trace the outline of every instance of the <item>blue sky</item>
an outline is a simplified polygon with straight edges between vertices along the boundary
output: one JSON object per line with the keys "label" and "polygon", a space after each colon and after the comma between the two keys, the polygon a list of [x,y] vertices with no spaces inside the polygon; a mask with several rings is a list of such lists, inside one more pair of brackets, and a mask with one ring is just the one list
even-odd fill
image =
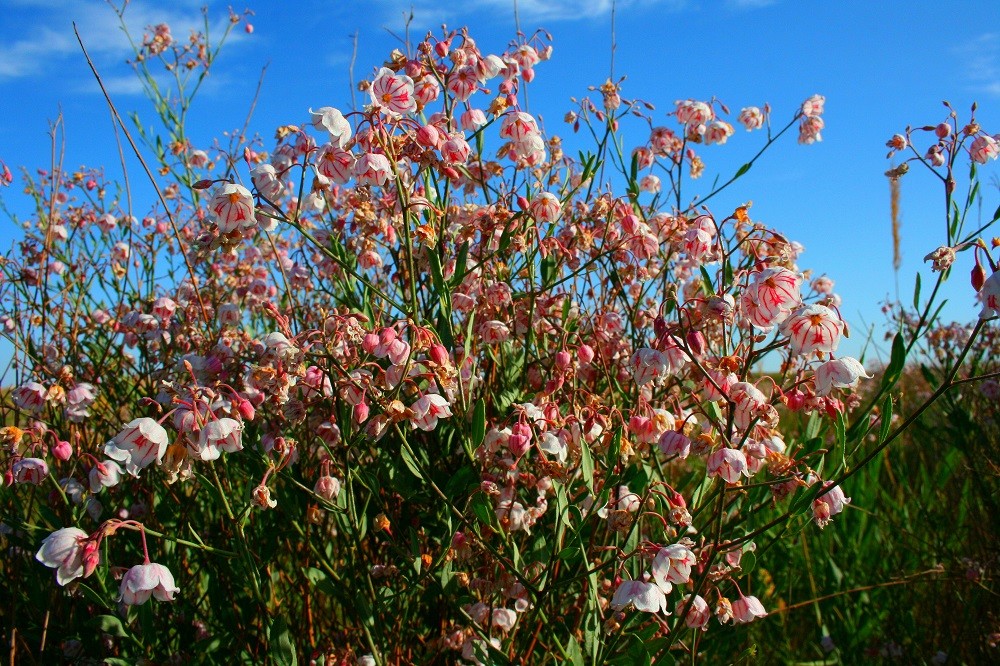
{"label": "blue sky", "polygon": [[[854,334],[840,351],[857,354],[865,323],[884,329],[879,303],[895,295],[884,141],[908,125],[936,124],[947,117],[941,101],[947,99],[963,114],[978,99],[978,120],[990,133],[1000,133],[1000,10],[995,2],[821,2],[810,0],[621,0],[616,6],[615,76],[628,75],[622,95],[654,103],[656,124],[674,125],[666,115],[676,99],[718,97],[736,113],[744,106],[771,104],[776,124],[786,121],[806,97],[819,92],[827,97],[823,142],[806,147],[784,140],[711,207],[723,215],[739,202],[754,200],[753,217],[785,232],[807,247],[799,266],[832,276]],[[513,0],[341,2],[265,2],[253,6],[253,34],[235,32],[191,113],[190,135],[199,146],[242,125],[263,65],[269,65],[250,130],[270,139],[277,124],[305,122],[309,106],[350,107],[349,65],[355,31],[358,47],[355,78],[367,78],[404,34],[404,16],[413,12],[410,34],[418,38],[430,28],[468,26],[483,51],[500,53],[514,34]],[[130,53],[111,9],[99,0],[5,0],[0,32],[0,158],[11,166],[49,166],[48,124],[61,110],[65,120],[67,167],[104,164],[112,174],[118,162],[108,111],[72,34],[74,19],[119,108],[154,119],[125,60]],[[571,139],[561,119],[575,97],[587,96],[587,86],[601,84],[610,74],[611,0],[520,0],[518,10],[522,31],[545,27],[554,36],[554,57],[537,68],[538,79],[529,89],[530,112],[542,115],[547,131]],[[942,242],[942,194],[937,180],[915,168],[902,182],[902,267],[899,277],[902,301],[909,303],[915,271],[929,272],[921,258]],[[167,21],[177,39],[201,25],[200,1],[133,0],[125,13],[134,35],[139,38],[145,25]],[[757,151],[765,137],[738,129],[727,145],[702,148],[707,176],[687,192],[706,191],[716,173],[725,178]],[[967,279],[972,259],[964,254],[950,282],[948,317],[967,321],[977,313]],[[985,180],[983,210],[988,219],[1000,200],[988,171]],[[645,142],[646,132],[640,125],[625,129],[628,147]],[[0,220],[0,245],[8,248],[17,230]],[[208,2],[210,17],[225,19],[227,3]],[[2,192],[6,203],[17,211],[17,193],[13,187]]]}

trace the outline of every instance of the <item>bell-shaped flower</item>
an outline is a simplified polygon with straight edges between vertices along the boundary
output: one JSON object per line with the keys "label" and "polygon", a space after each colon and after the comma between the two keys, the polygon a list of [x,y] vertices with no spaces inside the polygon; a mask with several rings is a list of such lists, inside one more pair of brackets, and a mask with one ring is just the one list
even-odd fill
{"label": "bell-shaped flower", "polygon": [[844,331],[844,323],[833,310],[822,305],[813,304],[799,307],[781,324],[780,331],[789,337],[791,351],[796,354],[809,354],[815,352],[834,352],[839,344],[840,338]]}
{"label": "bell-shaped flower", "polygon": [[48,567],[57,569],[57,582],[61,585],[65,585],[75,579],[82,576],[84,572],[83,555],[83,546],[88,537],[87,533],[77,528],[63,528],[54,532],[44,539],[40,548],[36,554],[36,560]]}
{"label": "bell-shaped flower", "polygon": [[96,494],[106,487],[115,487],[120,481],[120,477],[123,471],[119,464],[112,460],[106,460],[99,463],[92,468],[89,473],[89,484],[91,492]]}
{"label": "bell-shaped flower", "polygon": [[217,460],[223,451],[233,453],[243,449],[242,440],[243,423],[231,418],[222,418],[210,421],[204,425],[199,432],[196,455],[203,460]]}
{"label": "bell-shaped flower", "polygon": [[771,267],[755,274],[746,290],[742,301],[744,312],[751,324],[757,328],[769,328],[784,321],[792,310],[801,304],[801,277],[790,270],[780,267]]}
{"label": "bell-shaped flower", "polygon": [[342,148],[350,139],[352,135],[352,129],[350,124],[339,110],[333,107],[325,106],[314,111],[309,109],[311,117],[311,124],[319,130],[327,132],[330,136],[331,142]]}
{"label": "bell-shaped flower", "polygon": [[320,150],[316,165],[317,172],[337,184],[345,184],[356,174],[357,160],[353,154],[341,146],[334,144],[327,144]]}
{"label": "bell-shaped flower", "polygon": [[686,459],[690,453],[691,445],[691,440],[681,432],[672,429],[664,432],[659,438],[657,444],[663,454],[669,456],[676,456],[680,459]]}
{"label": "bell-shaped flower", "polygon": [[986,319],[1000,314],[1000,270],[991,274],[985,281],[979,292],[979,296],[983,304],[983,306],[978,316],[981,319]]}
{"label": "bell-shaped flower", "polygon": [[537,222],[546,223],[553,223],[557,221],[561,215],[562,207],[560,200],[556,195],[548,192],[542,192],[534,197],[529,206],[529,211]]}
{"label": "bell-shaped flower", "polygon": [[764,416],[764,410],[769,403],[765,395],[754,385],[748,382],[737,382],[732,385],[729,396],[731,400],[735,403],[734,420],[736,426],[741,429],[747,429],[753,421]]}
{"label": "bell-shaped flower", "polygon": [[252,195],[245,187],[234,183],[225,183],[218,188],[209,205],[210,210],[214,213],[219,230],[225,235],[237,230],[248,229],[256,226],[257,222],[254,210],[254,203]]}
{"label": "bell-shaped flower", "polygon": [[127,605],[142,605],[152,596],[160,601],[173,601],[173,595],[180,590],[175,584],[172,574],[165,566],[155,563],[147,563],[134,566],[123,575],[120,587],[120,600]]}
{"label": "bell-shaped flower", "polygon": [[732,602],[731,606],[732,610],[733,620],[737,623],[749,623],[759,617],[763,617],[768,614],[759,600],[754,596],[745,597],[741,594],[740,598]]}
{"label": "bell-shaped flower", "polygon": [[660,549],[651,564],[650,571],[654,579],[660,583],[666,582],[674,584],[683,584],[689,581],[692,568],[697,563],[697,558],[690,549],[680,544],[673,544]]}
{"label": "bell-shaped flower", "polygon": [[[813,503],[813,519],[821,529],[831,522],[833,516],[842,512],[845,506],[851,502],[851,498],[846,496],[841,486],[838,485],[829,489],[828,491],[818,497]],[[823,487],[828,487],[833,484],[829,482],[825,482]]]}
{"label": "bell-shaped flower", "polygon": [[667,616],[667,600],[664,592],[657,584],[638,580],[623,580],[615,592],[610,605],[614,610],[620,610],[630,605],[634,606],[637,610],[650,613],[662,612]]}
{"label": "bell-shaped flower", "polygon": [[[684,621],[689,628],[699,628],[706,631],[708,622],[711,618],[711,611],[706,601],[699,595],[695,595],[694,599],[691,603]],[[685,595],[678,603],[675,608],[675,613],[681,613],[688,604],[691,595]]]}
{"label": "bell-shaped flower", "polygon": [[314,493],[319,496],[328,501],[333,501],[339,495],[341,488],[341,482],[337,478],[328,474],[318,478],[314,488]]}
{"label": "bell-shaped flower", "polygon": [[38,485],[49,473],[49,469],[47,463],[43,460],[39,458],[22,458],[13,464],[11,470],[17,483],[27,483]]}
{"label": "bell-shaped flower", "polygon": [[138,476],[139,471],[155,461],[159,464],[162,460],[168,446],[168,436],[166,430],[152,418],[144,417],[135,419],[126,425],[123,430],[105,445],[105,454],[112,459],[125,465],[126,471],[133,476]]}
{"label": "bell-shaped flower", "polygon": [[354,168],[354,173],[357,179],[359,185],[374,185],[381,186],[385,184],[392,174],[391,166],[388,158],[384,155],[376,153],[364,153],[357,161]]}
{"label": "bell-shaped flower", "polygon": [[397,74],[388,68],[381,68],[369,89],[372,101],[372,107],[390,115],[399,115],[415,111],[416,103],[413,80],[408,76]]}
{"label": "bell-shaped flower", "polygon": [[516,143],[522,141],[527,137],[539,134],[537,123],[531,115],[525,112],[513,111],[506,114],[501,124],[500,136]]}
{"label": "bell-shaped flower", "polygon": [[19,409],[35,413],[40,412],[48,398],[48,392],[46,388],[37,382],[32,381],[18,387],[13,391],[11,396],[14,403]]}
{"label": "bell-shaped flower", "polygon": [[738,482],[741,475],[747,475],[747,462],[745,456],[740,450],[728,448],[721,448],[710,454],[707,460],[707,472],[709,477],[719,477],[731,484]]}
{"label": "bell-shaped flower", "polygon": [[452,415],[447,399],[439,394],[427,393],[418,398],[411,407],[412,415],[410,420],[412,428],[431,431],[436,427],[439,418],[445,418]]}
{"label": "bell-shaped flower", "polygon": [[854,388],[862,377],[870,379],[873,375],[868,375],[860,362],[852,357],[843,357],[832,359],[820,365],[815,372],[815,389],[816,395],[823,396],[828,395],[833,388]]}
{"label": "bell-shaped flower", "polygon": [[660,351],[649,348],[641,348],[633,354],[630,360],[630,368],[634,379],[640,387],[647,383],[661,379],[667,372],[669,363],[667,357]]}

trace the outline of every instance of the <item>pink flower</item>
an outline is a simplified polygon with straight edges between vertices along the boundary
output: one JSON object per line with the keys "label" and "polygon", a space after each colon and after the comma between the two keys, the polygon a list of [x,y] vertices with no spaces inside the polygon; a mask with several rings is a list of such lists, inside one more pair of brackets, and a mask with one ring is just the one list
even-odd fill
{"label": "pink flower", "polygon": [[1000,314],[1000,270],[991,274],[985,281],[979,292],[979,297],[983,303],[983,307],[978,315],[980,319],[986,319],[994,316]]}
{"label": "pink flower", "polygon": [[12,396],[15,405],[20,409],[36,413],[40,411],[44,406],[48,396],[48,393],[45,387],[37,382],[32,381],[18,387],[13,391]]}
{"label": "pink flower", "polygon": [[738,117],[738,121],[744,126],[747,131],[759,129],[763,126],[765,118],[764,113],[757,107],[747,107],[742,109]]}
{"label": "pink flower", "polygon": [[66,395],[66,401],[65,414],[68,420],[75,422],[81,422],[90,415],[89,408],[96,399],[96,394],[95,387],[91,384],[82,382],[75,385]]}
{"label": "pink flower", "polygon": [[36,554],[36,560],[48,567],[57,569],[57,583],[63,586],[84,574],[83,555],[83,543],[88,537],[87,533],[77,528],[63,528],[54,532],[44,539],[40,548]]}
{"label": "pink flower", "polygon": [[556,195],[548,192],[542,192],[534,197],[529,206],[528,210],[537,222],[546,223],[553,223],[557,221],[561,215],[562,207],[560,200]]}
{"label": "pink flower", "polygon": [[89,473],[89,483],[91,492],[95,494],[107,487],[114,487],[119,483],[122,470],[116,461],[107,460],[94,466]]}
{"label": "pink flower", "polygon": [[463,102],[467,101],[476,90],[478,86],[478,77],[476,71],[470,67],[463,67],[449,75],[447,83],[447,88],[456,101]]}
{"label": "pink flower", "polygon": [[389,115],[399,115],[417,110],[414,92],[414,83],[410,77],[397,74],[388,68],[382,67],[370,87],[373,108],[378,109]]}
{"label": "pink flower", "polygon": [[728,123],[723,121],[717,120],[708,124],[704,136],[706,145],[716,144],[721,145],[725,144],[730,136],[734,135],[734,128]]}
{"label": "pink flower", "polygon": [[346,184],[356,172],[357,161],[352,153],[335,144],[327,144],[321,150],[317,159],[316,168],[320,174],[338,184]]}
{"label": "pink flower", "polygon": [[484,112],[479,109],[468,109],[460,115],[460,126],[464,132],[474,132],[487,124],[487,119]]}
{"label": "pink flower", "polygon": [[[711,617],[711,612],[707,602],[701,596],[696,595],[691,603],[687,616],[685,618],[685,624],[690,628],[700,628],[703,630],[707,630],[707,624]],[[675,613],[681,613],[688,603],[691,595],[687,595],[680,600],[675,608]]]}
{"label": "pink flower", "polygon": [[382,186],[391,177],[392,171],[388,158],[384,155],[376,153],[365,153],[358,159],[354,168],[354,172],[359,185],[375,185]]}
{"label": "pink flower", "polygon": [[673,544],[659,550],[650,567],[650,572],[658,583],[684,584],[690,580],[692,567],[697,563],[697,559],[691,550],[680,544]]}
{"label": "pink flower", "polygon": [[480,338],[484,344],[489,345],[497,344],[506,341],[510,335],[509,327],[501,321],[494,320],[490,320],[482,323],[478,328]]}
{"label": "pink flower", "polygon": [[755,419],[763,417],[768,401],[765,395],[753,384],[746,382],[736,382],[732,386],[729,397],[735,404],[734,419],[735,425],[741,429],[747,429]]}
{"label": "pink flower", "polygon": [[803,102],[801,109],[802,114],[807,117],[817,117],[823,114],[824,111],[825,97],[819,94],[815,94]]}
{"label": "pink flower", "polygon": [[789,337],[791,351],[796,354],[809,354],[813,352],[834,352],[839,344],[840,338],[844,330],[844,324],[832,309],[817,304],[813,304],[800,307],[791,314],[780,326],[781,333]]}
{"label": "pink flower", "polygon": [[637,610],[650,613],[662,612],[667,615],[667,602],[665,594],[656,584],[635,580],[623,580],[616,590],[610,605],[616,610],[620,610],[630,605],[634,606]]}
{"label": "pink flower", "polygon": [[[837,485],[818,497],[813,504],[813,519],[821,529],[831,522],[833,516],[842,512],[845,506],[851,502],[851,498],[846,497],[842,487]],[[824,488],[830,487],[832,482],[824,482]]]}
{"label": "pink flower", "polygon": [[722,448],[712,453],[707,459],[707,471],[709,477],[719,477],[731,484],[738,482],[741,475],[747,475],[747,461],[742,452],[736,449]]}
{"label": "pink flower", "polygon": [[66,461],[72,457],[73,451],[72,445],[67,440],[61,440],[51,447],[51,453],[57,460]]}
{"label": "pink flower", "polygon": [[994,138],[985,134],[981,134],[974,139],[970,147],[970,156],[973,161],[980,164],[984,164],[991,159],[996,159],[1000,153],[1000,143]]}
{"label": "pink flower", "polygon": [[807,145],[822,141],[822,137],[821,132],[824,128],[825,124],[822,118],[818,116],[804,116],[800,122],[798,143]]}
{"label": "pink flower", "polygon": [[240,185],[232,183],[227,183],[218,188],[209,205],[210,210],[215,214],[217,226],[222,233],[227,234],[237,230],[253,228],[257,223],[254,211],[254,204],[252,195],[247,189]]}
{"label": "pink flower", "polygon": [[539,132],[537,124],[534,118],[528,113],[512,111],[506,114],[501,124],[500,136],[515,142],[519,142],[530,136],[537,135]]}
{"label": "pink flower", "polygon": [[49,473],[48,465],[44,460],[37,458],[22,458],[13,464],[11,470],[17,483],[30,483],[36,485],[40,483]]}
{"label": "pink flower", "polygon": [[704,102],[689,99],[675,102],[677,108],[676,113],[679,122],[686,125],[698,125],[706,123],[714,119],[715,115],[710,105]]}
{"label": "pink flower", "polygon": [[820,365],[815,371],[815,384],[816,394],[820,396],[828,395],[833,388],[854,388],[862,377],[870,379],[873,375],[868,375],[860,362],[850,357],[842,357],[837,359],[832,359]]}
{"label": "pink flower", "polygon": [[784,321],[792,309],[801,304],[801,295],[800,291],[802,278],[788,269],[777,267],[771,267],[754,274],[750,284],[744,293],[742,303],[744,311],[751,324],[758,328],[767,329]]}
{"label": "pink flower", "polygon": [[640,387],[647,383],[661,379],[666,373],[668,369],[668,359],[662,352],[649,348],[642,348],[635,352],[630,361],[630,368],[634,379]]}
{"label": "pink flower", "polygon": [[331,107],[322,107],[315,111],[308,109],[311,116],[311,124],[319,130],[325,130],[330,136],[332,143],[342,148],[350,139],[352,135],[352,129],[350,124],[338,109]]}
{"label": "pink flower", "polygon": [[160,601],[173,601],[173,595],[179,592],[179,588],[175,586],[174,579],[170,571],[163,565],[148,562],[144,564],[134,566],[128,570],[122,579],[120,587],[120,600],[127,605],[142,605],[152,596]]}
{"label": "pink flower", "polygon": [[740,598],[732,602],[732,612],[733,618],[736,623],[749,623],[759,617],[763,617],[768,614],[759,600],[754,596],[745,597],[741,594]]}
{"label": "pink flower", "polygon": [[328,501],[332,501],[338,496],[341,489],[341,482],[335,477],[328,475],[324,475],[319,478],[316,483],[314,489],[314,493],[320,497]]}
{"label": "pink flower", "polygon": [[659,448],[664,455],[671,456],[676,456],[680,459],[684,459],[688,457],[691,447],[691,440],[684,434],[676,430],[671,429],[664,432],[659,438],[657,443]]}
{"label": "pink flower", "polygon": [[239,451],[243,448],[241,439],[243,428],[243,424],[233,418],[221,418],[207,423],[200,429],[196,453],[201,460],[217,460],[223,451],[231,453]]}
{"label": "pink flower", "polygon": [[471,150],[469,144],[460,133],[452,133],[444,143],[441,148],[441,154],[445,161],[451,164],[463,164],[468,160]]}
{"label": "pink flower", "polygon": [[429,393],[421,396],[411,406],[412,415],[410,421],[413,428],[432,432],[436,426],[439,418],[445,418],[452,415],[447,399],[438,394]]}
{"label": "pink flower", "polygon": [[138,476],[139,471],[155,461],[159,464],[165,454],[168,443],[168,436],[166,430],[152,418],[142,417],[133,420],[117,435],[105,445],[105,453],[114,460],[125,464],[126,471],[133,476]]}

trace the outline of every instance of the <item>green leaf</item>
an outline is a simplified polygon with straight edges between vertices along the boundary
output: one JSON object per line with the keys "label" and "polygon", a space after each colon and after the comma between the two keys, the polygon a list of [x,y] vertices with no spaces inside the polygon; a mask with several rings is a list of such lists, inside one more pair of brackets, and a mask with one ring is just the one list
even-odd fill
{"label": "green leaf", "polygon": [[885,441],[890,432],[891,424],[891,420],[893,408],[892,397],[887,395],[884,401],[880,415],[880,423],[879,444]]}
{"label": "green leaf", "polygon": [[753,163],[749,162],[742,165],[737,171],[734,176],[734,179],[740,177],[746,173],[751,169]]}
{"label": "green leaf", "polygon": [[895,385],[901,377],[906,357],[905,344],[901,333],[897,333],[893,340],[890,358],[890,362],[883,375],[880,385],[880,391],[889,389]]}
{"label": "green leaf", "polygon": [[594,484],[594,462],[588,445],[586,441],[581,439],[580,443],[581,453],[581,458],[580,467],[583,478],[589,491],[593,494]]}
{"label": "green leaf", "polygon": [[480,522],[493,528],[495,515],[491,503],[482,492],[474,494],[470,502],[470,507]]}
{"label": "green leaf", "polygon": [[281,666],[296,666],[297,662],[297,657],[290,633],[288,625],[284,618],[280,617],[274,620],[270,630],[271,655],[275,663]]}
{"label": "green leaf", "polygon": [[407,468],[415,477],[422,480],[423,476],[408,446],[404,445],[401,445],[400,450],[400,456]]}
{"label": "green leaf", "polygon": [[472,430],[472,443],[474,447],[480,446],[485,438],[486,430],[486,424],[485,403],[484,399],[480,398],[474,404]]}
{"label": "green leaf", "polygon": [[440,259],[435,251],[431,251],[427,253],[432,275],[435,297],[443,298],[446,292],[441,265]]}
{"label": "green leaf", "polygon": [[913,306],[915,310],[919,310],[920,293],[921,289],[921,277],[919,271],[916,275],[915,286],[913,300]]}
{"label": "green leaf", "polygon": [[572,666],[584,666],[585,662],[583,653],[580,645],[576,638],[570,635],[565,651],[566,656]]}
{"label": "green leaf", "polygon": [[92,619],[91,624],[102,632],[115,637],[125,637],[128,635],[124,627],[120,618],[112,615],[100,615]]}
{"label": "green leaf", "polygon": [[455,269],[452,278],[452,282],[455,287],[459,286],[465,275],[468,255],[470,245],[468,241],[465,241],[461,246],[457,255]]}

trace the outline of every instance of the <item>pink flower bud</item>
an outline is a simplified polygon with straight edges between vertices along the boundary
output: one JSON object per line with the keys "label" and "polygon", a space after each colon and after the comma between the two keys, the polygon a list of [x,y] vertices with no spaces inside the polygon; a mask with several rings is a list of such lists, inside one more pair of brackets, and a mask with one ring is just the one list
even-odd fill
{"label": "pink flower bud", "polygon": [[578,359],[582,365],[588,365],[593,359],[595,354],[593,348],[586,344],[582,344],[578,350]]}
{"label": "pink flower bud", "polygon": [[987,276],[984,268],[981,264],[977,254],[976,261],[971,273],[971,283],[975,291],[979,292],[982,288],[985,282]]}
{"label": "pink flower bud", "polygon": [[373,332],[369,332],[364,337],[362,341],[362,348],[367,354],[372,354],[380,343],[380,336]]}
{"label": "pink flower bud", "polygon": [[942,122],[935,127],[934,131],[936,136],[940,139],[946,138],[950,135],[951,131],[951,126],[947,123]]}
{"label": "pink flower bud", "polygon": [[432,125],[424,125],[417,130],[416,137],[417,143],[424,148],[437,148],[441,141],[441,134],[437,128]]}
{"label": "pink flower bud", "polygon": [[697,357],[702,356],[705,352],[707,343],[705,337],[701,331],[689,331],[686,335],[686,341],[692,353]]}
{"label": "pink flower bud", "polygon": [[450,40],[444,40],[436,43],[434,47],[435,54],[442,59],[448,55],[450,48]]}
{"label": "pink flower bud", "polygon": [[436,344],[431,346],[429,353],[430,360],[439,366],[447,366],[449,362],[449,357],[447,349],[442,345]]}
{"label": "pink flower bud", "polygon": [[64,461],[69,460],[73,453],[72,445],[68,441],[60,440],[51,450],[52,455],[59,460]]}
{"label": "pink flower bud", "polygon": [[561,370],[564,370],[570,366],[572,359],[570,353],[564,350],[563,351],[557,352],[555,356],[555,366]]}
{"label": "pink flower bud", "polygon": [[367,403],[363,402],[360,402],[353,407],[353,419],[355,423],[360,424],[367,420],[369,413],[369,407]]}
{"label": "pink flower bud", "polygon": [[255,409],[253,405],[249,400],[244,399],[239,402],[237,409],[241,416],[245,420],[252,421],[255,416]]}

